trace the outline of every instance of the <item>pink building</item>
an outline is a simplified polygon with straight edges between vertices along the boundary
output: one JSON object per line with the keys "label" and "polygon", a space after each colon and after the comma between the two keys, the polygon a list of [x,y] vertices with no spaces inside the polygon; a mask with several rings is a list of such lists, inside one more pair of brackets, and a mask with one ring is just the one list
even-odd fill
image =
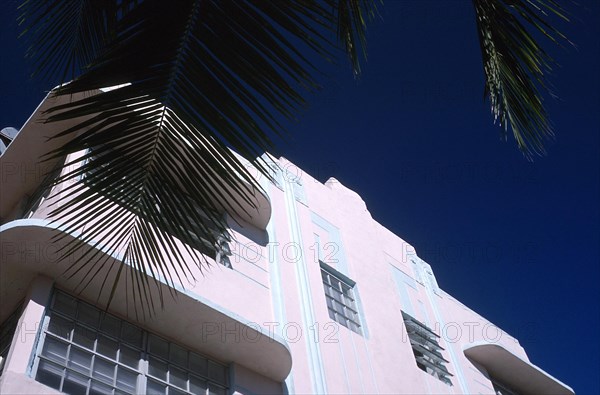
{"label": "pink building", "polygon": [[[272,160],[275,184],[259,179],[267,194],[257,193],[255,198],[260,210],[244,218],[225,215],[233,237],[217,256],[207,258],[215,263],[193,284],[180,284],[178,298],[165,297],[165,306],[151,317],[136,315],[131,303],[127,303],[128,284],[120,283],[108,312],[105,298],[97,298],[103,277],[94,278],[86,288],[77,287],[81,280],[63,275],[70,262],[57,260],[59,244],[52,236],[78,237],[75,231],[68,232],[47,218],[52,197],[61,196],[61,184],[52,191],[39,190],[48,165],[39,158],[52,147],[45,139],[61,126],[35,123],[53,98],[46,99],[11,142],[9,134],[3,138],[8,146],[0,157],[2,171],[0,290],[0,393],[5,394],[254,394],[262,393],[509,394],[574,394],[573,390],[532,363],[517,340],[440,289],[432,269],[409,244],[373,220],[362,198],[333,178],[322,184],[285,159]],[[117,265],[127,265],[98,249],[94,259],[109,259]]]}

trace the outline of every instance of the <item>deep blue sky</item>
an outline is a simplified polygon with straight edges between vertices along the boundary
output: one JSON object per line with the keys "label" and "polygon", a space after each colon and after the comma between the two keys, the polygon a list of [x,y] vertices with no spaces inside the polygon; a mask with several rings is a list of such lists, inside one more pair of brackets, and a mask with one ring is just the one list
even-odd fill
{"label": "deep blue sky", "polygon": [[[419,255],[431,264],[442,288],[521,341],[532,362],[574,388],[578,394],[600,393],[599,244],[600,126],[600,2],[593,0],[571,8],[573,22],[562,27],[577,48],[552,48],[552,53],[562,66],[550,78],[560,99],[546,101],[557,135],[546,156],[528,163],[517,150],[514,141],[501,142],[487,105],[482,101],[483,75],[472,7],[469,1],[387,1],[382,11],[382,19],[369,28],[369,59],[361,78],[356,82],[345,65],[324,82],[324,90],[310,97],[311,105],[296,124],[290,126],[294,139],[281,147],[282,154],[323,182],[332,175],[362,196],[375,219],[415,246]],[[29,80],[22,45],[16,41],[15,13],[5,12],[0,17],[1,46],[0,127],[22,125],[52,85]]]}

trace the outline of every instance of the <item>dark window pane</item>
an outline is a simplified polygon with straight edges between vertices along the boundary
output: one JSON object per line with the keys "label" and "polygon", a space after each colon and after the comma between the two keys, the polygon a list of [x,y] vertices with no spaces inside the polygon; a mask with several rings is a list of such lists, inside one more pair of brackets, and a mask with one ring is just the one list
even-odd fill
{"label": "dark window pane", "polygon": [[71,350],[69,356],[68,367],[72,369],[76,370],[82,373],[89,374],[91,366],[92,356],[91,354],[84,351],[80,350],[73,346],[71,346]]}
{"label": "dark window pane", "polygon": [[173,387],[169,387],[168,390],[168,395],[187,395],[186,392],[181,391]]}
{"label": "dark window pane", "polygon": [[66,339],[70,340],[70,336],[73,326],[72,322],[61,317],[55,314],[52,314],[48,327],[48,331],[56,335]]}
{"label": "dark window pane", "polygon": [[351,288],[347,285],[343,283],[340,282],[340,285],[343,293],[349,296],[351,296]]}
{"label": "dark window pane", "polygon": [[53,338],[47,335],[42,351],[42,355],[52,360],[63,364],[66,362],[68,345]]}
{"label": "dark window pane", "polygon": [[105,314],[103,318],[100,326],[100,330],[104,333],[119,339],[120,333],[120,320],[117,318],[109,314]]}
{"label": "dark window pane", "polygon": [[187,367],[187,351],[181,347],[171,343],[170,346],[170,351],[169,362],[177,364],[182,367]]}
{"label": "dark window pane", "polygon": [[120,389],[129,393],[134,393],[137,385],[137,374],[129,371],[119,366],[117,374],[116,386]]}
{"label": "dark window pane", "polygon": [[326,300],[327,306],[328,308],[333,309],[333,300],[331,298],[327,297],[326,296]]}
{"label": "dark window pane", "polygon": [[86,303],[80,302],[78,308],[78,318],[77,316],[78,321],[93,327],[95,328],[98,327],[100,315],[100,311],[96,308]]}
{"label": "dark window pane", "polygon": [[218,364],[209,361],[208,372],[208,377],[212,380],[214,380],[220,382],[225,382],[225,368],[222,366]]}
{"label": "dark window pane", "polygon": [[148,340],[149,338],[149,352],[155,355],[163,358],[168,360],[168,342],[158,337],[153,335],[149,335]]}
{"label": "dark window pane", "polygon": [[331,296],[336,300],[336,301],[341,302],[343,301],[341,292],[335,289],[333,289],[333,292]]}
{"label": "dark window pane", "polygon": [[112,387],[109,386],[105,384],[99,383],[101,382],[92,381],[90,390],[89,395],[112,395]]}
{"label": "dark window pane", "polygon": [[62,391],[63,393],[71,395],[80,395],[85,394],[87,389],[88,379],[80,374],[69,371],[67,371],[67,374],[64,380]]}
{"label": "dark window pane", "polygon": [[194,353],[190,353],[189,368],[191,372],[195,373],[204,377],[207,377],[207,362],[206,358]]}
{"label": "dark window pane", "polygon": [[96,352],[100,354],[110,358],[116,360],[117,357],[118,343],[104,336],[99,335],[96,346]]}
{"label": "dark window pane", "polygon": [[209,384],[209,394],[212,395],[226,395],[226,393],[225,389],[218,386],[216,386],[213,384]]}
{"label": "dark window pane", "polygon": [[81,326],[76,325],[74,329],[73,338],[73,342],[88,349],[93,350],[94,348],[94,343],[96,336],[95,332]]}
{"label": "dark window pane", "polygon": [[140,356],[140,351],[130,348],[124,345],[121,345],[119,355],[119,362],[120,362],[137,370],[139,364]]}
{"label": "dark window pane", "polygon": [[329,316],[332,320],[336,321],[336,317],[335,313],[332,309],[328,309]]}
{"label": "dark window pane", "polygon": [[148,372],[149,374],[155,377],[166,381],[167,377],[167,364],[155,358],[150,357],[149,359],[149,363]]}
{"label": "dark window pane", "polygon": [[169,383],[184,389],[187,389],[187,373],[184,371],[173,366],[169,366]]}
{"label": "dark window pane", "polygon": [[106,382],[106,383],[113,384],[116,367],[116,364],[106,361],[96,356],[94,360],[94,365],[92,373],[92,377],[99,379]]}
{"label": "dark window pane", "polygon": [[200,378],[194,376],[190,376],[190,384],[189,391],[193,393],[194,394],[205,394],[208,387],[208,385],[206,381]]}
{"label": "dark window pane", "polygon": [[36,377],[36,380],[43,384],[58,390],[60,389],[60,385],[63,369],[51,363],[47,362],[43,360],[40,360]]}
{"label": "dark window pane", "polygon": [[166,386],[160,383],[156,382],[152,380],[148,380],[147,385],[146,391],[147,395],[164,395],[166,391]]}
{"label": "dark window pane", "polygon": [[139,348],[141,347],[142,337],[142,333],[139,328],[124,321],[122,322],[121,339],[124,341]]}
{"label": "dark window pane", "polygon": [[77,302],[75,299],[61,292],[56,292],[54,302],[53,309],[71,317],[75,317]]}

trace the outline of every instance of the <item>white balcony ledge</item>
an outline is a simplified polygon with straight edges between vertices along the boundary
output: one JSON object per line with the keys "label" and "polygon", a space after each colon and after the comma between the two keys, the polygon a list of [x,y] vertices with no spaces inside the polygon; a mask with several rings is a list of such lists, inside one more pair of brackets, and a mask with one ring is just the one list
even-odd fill
{"label": "white balcony ledge", "polygon": [[[177,287],[179,293],[176,301],[169,295],[166,284],[161,282],[164,299],[164,309],[157,305],[154,317],[135,320],[129,294],[129,305],[125,302],[127,293],[131,292],[131,284],[127,285],[125,281],[120,281],[109,310],[161,335],[168,337],[186,346],[213,357],[225,363],[235,362],[267,377],[280,382],[288,376],[292,366],[291,352],[285,340],[265,327],[265,323],[254,323],[189,290]],[[65,269],[73,262],[69,259],[58,262],[54,237],[58,235],[66,235],[65,243],[77,236],[65,233],[44,219],[13,220],[0,227],[0,237],[2,241],[2,258],[0,262],[0,299],[5,307],[13,306],[24,297],[28,285],[36,275],[44,275],[54,279],[56,285],[64,290],[74,291],[81,280],[80,276],[69,279],[64,276]],[[103,297],[98,300],[99,291],[105,275],[102,271],[78,296],[94,303],[102,308],[106,306],[106,298],[112,284],[110,275]],[[114,257],[101,253],[96,255],[98,261],[108,259],[108,263],[124,264]],[[8,311],[0,308],[0,323]],[[153,296],[158,297],[158,287],[152,287]],[[232,284],[223,284],[224,293],[227,286]]]}
{"label": "white balcony ledge", "polygon": [[529,394],[534,395],[574,395],[574,390],[538,367],[514,354],[509,351],[499,344],[485,343],[476,343],[464,349],[464,353],[467,358],[485,369],[488,375],[498,381],[505,384],[518,393],[525,395]]}

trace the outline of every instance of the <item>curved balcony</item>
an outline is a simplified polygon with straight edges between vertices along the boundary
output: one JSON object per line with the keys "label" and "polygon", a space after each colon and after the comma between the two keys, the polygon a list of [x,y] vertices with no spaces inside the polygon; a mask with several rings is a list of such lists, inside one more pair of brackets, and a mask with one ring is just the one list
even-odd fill
{"label": "curved balcony", "polygon": [[[136,322],[148,329],[163,335],[226,363],[235,362],[267,377],[280,382],[284,380],[291,370],[292,358],[287,342],[265,327],[268,323],[252,322],[237,314],[224,308],[190,289],[177,286],[177,299],[171,298],[167,284],[161,280],[158,285],[149,287],[149,291],[154,300],[159,300],[159,292],[163,293],[164,307],[157,306],[153,317],[140,318],[133,305],[131,279],[121,278],[116,287],[113,299],[110,305],[110,311],[123,317],[137,317]],[[0,227],[0,236],[2,240],[2,259],[0,267],[0,299],[5,305],[12,306],[22,299],[32,278],[40,274],[53,278],[57,285],[66,290],[79,291],[86,272],[72,277],[65,276],[65,270],[88,250],[94,248],[87,244],[74,251],[65,259],[59,259],[57,236],[63,237],[63,242],[67,243],[76,238],[76,234],[67,233],[45,219],[25,219],[12,221]],[[77,296],[93,302],[100,307],[106,307],[109,292],[101,292],[103,280],[107,277],[107,283],[111,284],[115,278],[114,268],[109,270],[109,266],[131,268],[116,257],[109,255],[98,249],[94,249],[95,267],[104,267]],[[154,284],[152,279],[148,284]]]}
{"label": "curved balcony", "polygon": [[511,388],[511,390],[524,395],[529,394],[533,395],[550,394],[556,395],[560,394],[569,395],[574,395],[573,389],[553,377],[538,367],[512,353],[502,346],[498,344],[486,343],[476,343],[464,349],[464,353],[467,358],[473,362],[484,368],[487,374],[492,381],[496,381]]}

